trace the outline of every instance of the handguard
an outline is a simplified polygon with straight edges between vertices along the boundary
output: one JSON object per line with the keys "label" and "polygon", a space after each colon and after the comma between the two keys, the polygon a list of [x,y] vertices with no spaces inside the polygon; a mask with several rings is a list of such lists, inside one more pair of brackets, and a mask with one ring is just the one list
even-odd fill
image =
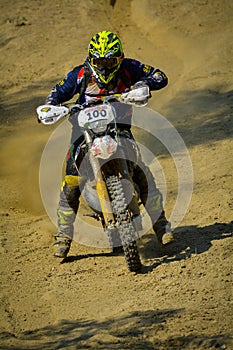
{"label": "handguard", "polygon": [[151,96],[150,93],[149,87],[145,84],[145,85],[137,87],[136,85],[131,91],[123,93],[120,98],[120,101],[123,103],[134,104],[141,107],[145,106],[148,102],[148,98]]}
{"label": "handguard", "polygon": [[67,107],[63,106],[46,105],[42,105],[42,106],[37,107],[36,112],[37,110],[38,117],[38,121],[44,123],[42,124],[48,125],[56,123],[59,120],[65,116],[69,113],[69,109]]}

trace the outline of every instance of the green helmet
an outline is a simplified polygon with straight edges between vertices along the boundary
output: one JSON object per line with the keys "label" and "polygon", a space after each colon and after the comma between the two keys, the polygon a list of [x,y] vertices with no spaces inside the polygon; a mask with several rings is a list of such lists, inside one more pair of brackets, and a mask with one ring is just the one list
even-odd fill
{"label": "green helmet", "polygon": [[88,49],[89,56],[88,59],[91,66],[97,75],[101,83],[108,84],[112,80],[119,68],[122,60],[124,56],[121,43],[118,37],[113,33],[109,31],[102,31],[93,36],[89,44]]}

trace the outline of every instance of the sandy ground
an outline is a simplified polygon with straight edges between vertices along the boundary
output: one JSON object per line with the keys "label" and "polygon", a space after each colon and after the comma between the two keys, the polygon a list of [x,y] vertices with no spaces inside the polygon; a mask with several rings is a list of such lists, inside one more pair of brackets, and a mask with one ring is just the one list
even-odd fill
{"label": "sandy ground", "polygon": [[[154,349],[158,350],[189,349],[233,349],[232,265],[233,197],[232,164],[233,144],[232,137],[233,73],[232,69],[233,45],[233,3],[227,0],[157,0],[116,0],[113,8],[108,0],[61,0],[2,0],[0,18],[1,110],[0,193],[1,263],[0,325],[1,331],[0,349]],[[52,256],[53,233],[57,231],[43,207],[38,183],[40,158],[47,141],[54,128],[37,124],[35,108],[41,104],[54,83],[64,77],[69,70],[86,58],[88,41],[96,32],[105,28],[117,32],[122,40],[126,55],[161,68],[169,76],[169,86],[153,95],[149,107],[158,111],[174,125],[184,140],[191,156],[194,175],[194,187],[190,205],[183,220],[175,230],[176,243],[168,249],[159,249],[152,234],[145,235],[139,245],[144,266],[142,274],[134,275],[127,271],[123,256],[112,256],[108,251],[73,243],[67,263],[62,264]],[[176,199],[177,185],[173,180],[175,171],[172,159],[166,152],[159,151],[158,158],[166,177],[168,189],[165,208],[169,217]]]}

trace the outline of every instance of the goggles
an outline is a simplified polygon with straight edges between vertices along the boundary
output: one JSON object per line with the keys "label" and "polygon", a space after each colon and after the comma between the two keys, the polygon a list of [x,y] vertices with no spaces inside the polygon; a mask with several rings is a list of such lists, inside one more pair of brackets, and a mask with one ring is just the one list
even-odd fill
{"label": "goggles", "polygon": [[121,58],[119,57],[111,57],[109,58],[101,57],[99,58],[90,58],[90,62],[93,67],[96,67],[100,69],[111,69],[117,66],[121,62]]}

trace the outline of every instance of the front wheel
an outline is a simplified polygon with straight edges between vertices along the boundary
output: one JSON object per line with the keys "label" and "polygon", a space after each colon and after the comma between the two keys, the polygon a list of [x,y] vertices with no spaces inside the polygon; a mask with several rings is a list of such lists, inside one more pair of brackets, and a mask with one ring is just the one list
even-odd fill
{"label": "front wheel", "polygon": [[131,272],[140,272],[142,266],[136,242],[135,231],[131,218],[130,214],[128,210],[123,187],[120,180],[117,176],[110,176],[106,182],[109,193],[114,215],[117,221],[117,225],[120,238],[124,252],[125,257],[128,267]]}

